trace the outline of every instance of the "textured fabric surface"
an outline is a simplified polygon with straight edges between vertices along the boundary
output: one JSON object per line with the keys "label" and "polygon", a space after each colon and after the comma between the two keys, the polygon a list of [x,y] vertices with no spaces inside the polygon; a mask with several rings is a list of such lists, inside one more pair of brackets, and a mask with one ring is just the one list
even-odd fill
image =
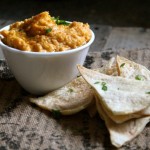
{"label": "textured fabric surface", "polygon": [[[85,150],[96,150],[111,149],[115,149],[111,144],[109,138],[109,134],[104,123],[97,114],[94,118],[90,118],[87,112],[83,111],[75,115],[69,116],[62,116],[56,119],[50,112],[41,109],[35,106],[29,102],[29,98],[31,95],[24,90],[17,82],[13,76],[6,63],[6,62],[1,60],[0,63],[0,150],[21,150],[19,149],[26,150],[28,149],[33,150]],[[150,49],[121,50],[114,50],[110,49],[102,52],[89,53],[87,57],[84,65],[89,68],[95,68],[100,67],[104,64],[113,56],[120,55],[135,61],[144,65],[150,69]],[[121,148],[119,149],[125,150],[132,149],[130,150],[141,149],[150,149],[150,124],[147,125],[143,132],[133,140]]]}

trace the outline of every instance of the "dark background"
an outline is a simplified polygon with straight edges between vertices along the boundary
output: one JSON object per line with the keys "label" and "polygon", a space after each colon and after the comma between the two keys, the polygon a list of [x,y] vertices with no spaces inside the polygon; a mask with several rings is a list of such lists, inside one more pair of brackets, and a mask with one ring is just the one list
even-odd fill
{"label": "dark background", "polygon": [[148,0],[93,0],[0,0],[0,19],[3,20],[21,20],[32,16],[43,11],[49,11],[52,16],[60,16],[62,20],[63,19],[73,21],[73,20],[87,22],[91,24],[111,25],[112,26],[133,26],[150,27],[150,1]]}

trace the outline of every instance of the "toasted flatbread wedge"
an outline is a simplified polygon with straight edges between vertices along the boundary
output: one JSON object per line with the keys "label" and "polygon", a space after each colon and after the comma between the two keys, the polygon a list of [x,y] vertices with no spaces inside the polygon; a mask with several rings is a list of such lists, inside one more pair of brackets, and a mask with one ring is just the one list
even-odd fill
{"label": "toasted flatbread wedge", "polygon": [[[114,57],[112,57],[105,66],[101,67],[102,68],[95,69],[95,71],[103,73],[109,75],[118,76],[118,69],[116,65],[116,58]],[[95,105],[95,101],[94,99],[93,103],[90,104],[87,108],[87,110],[90,116],[93,117],[96,115],[97,111],[96,104]]]}
{"label": "toasted flatbread wedge", "polygon": [[107,114],[109,118],[113,120],[114,122],[118,123],[122,123],[133,118],[136,118],[143,117],[143,114],[141,113],[142,111],[131,114],[119,115],[115,115],[105,107],[101,101],[100,102],[103,108],[103,111]]}
{"label": "toasted flatbread wedge", "polygon": [[85,80],[81,77],[75,79],[74,80],[63,87],[48,94],[42,97],[36,98],[31,98],[30,101],[38,105],[38,106],[51,111],[56,110],[60,111],[61,114],[66,115],[70,115],[78,112],[84,109],[91,104],[94,98],[93,90],[92,90],[90,85],[87,84]]}
{"label": "toasted flatbread wedge", "polygon": [[144,80],[150,80],[150,72],[145,66],[138,64],[123,57],[117,56],[116,60],[118,69],[119,76],[121,76],[127,78],[139,80],[143,81]]}
{"label": "toasted flatbread wedge", "polygon": [[121,124],[118,124],[112,121],[107,115],[103,109],[103,107],[101,105],[99,98],[96,98],[96,104],[98,112],[101,118],[104,120],[108,130],[110,134],[110,138],[112,145],[119,148],[119,147],[123,146],[126,142],[130,141],[143,131],[143,130],[146,125],[150,120],[150,117],[146,117],[135,119],[130,120],[125,122]]}
{"label": "toasted flatbread wedge", "polygon": [[[138,64],[123,57],[117,56],[117,60],[116,61],[119,75],[123,77],[142,81],[146,80],[149,80],[150,82],[150,72],[145,66]],[[139,111],[139,115],[150,115],[150,107],[148,107],[148,108],[140,112]],[[123,63],[124,65],[121,67],[120,67]]]}
{"label": "toasted flatbread wedge", "polygon": [[95,89],[103,104],[112,114],[117,115],[123,115],[135,113],[143,110],[149,106],[150,104],[150,93],[149,95],[150,87],[150,82],[144,81],[142,82],[134,80],[124,78],[120,77],[110,76],[85,68],[79,65],[78,64],[78,68],[81,74],[88,83]]}
{"label": "toasted flatbread wedge", "polygon": [[101,67],[103,68],[94,69],[95,71],[109,75],[114,76],[118,76],[118,68],[116,64],[116,58],[114,57],[112,57],[105,66]]}

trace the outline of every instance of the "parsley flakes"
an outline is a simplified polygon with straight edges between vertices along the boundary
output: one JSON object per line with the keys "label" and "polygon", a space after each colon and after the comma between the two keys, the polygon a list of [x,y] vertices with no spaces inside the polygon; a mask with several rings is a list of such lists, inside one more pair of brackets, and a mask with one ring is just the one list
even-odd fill
{"label": "parsley flakes", "polygon": [[70,88],[68,91],[68,92],[72,93],[73,91],[74,90]]}
{"label": "parsley flakes", "polygon": [[135,78],[137,80],[144,80],[144,77],[141,75],[136,75]]}
{"label": "parsley flakes", "polygon": [[102,82],[102,89],[103,91],[107,91],[107,89],[106,82]]}
{"label": "parsley flakes", "polygon": [[63,20],[56,20],[56,24],[59,25],[64,25],[69,26],[67,25],[71,24]]}
{"label": "parsley flakes", "polygon": [[50,33],[52,30],[53,29],[49,28],[45,30],[46,34]]}
{"label": "parsley flakes", "polygon": [[99,84],[101,82],[98,81],[93,84]]}
{"label": "parsley flakes", "polygon": [[58,110],[52,110],[52,114],[54,118],[59,119],[61,116],[61,112]]}
{"label": "parsley flakes", "polygon": [[146,94],[150,94],[150,90],[149,92],[146,92]]}
{"label": "parsley flakes", "polygon": [[121,67],[119,68],[124,67],[125,63],[122,63],[120,66]]}
{"label": "parsley flakes", "polygon": [[[107,89],[106,82],[102,82],[101,85],[102,85],[102,89],[103,91],[107,91]],[[97,81],[93,84],[99,84],[101,82]]]}
{"label": "parsley flakes", "polygon": [[52,17],[52,20],[55,20],[56,24],[59,25],[66,25],[66,26],[70,25],[70,23],[64,20],[60,20],[59,17],[60,16],[56,17]]}

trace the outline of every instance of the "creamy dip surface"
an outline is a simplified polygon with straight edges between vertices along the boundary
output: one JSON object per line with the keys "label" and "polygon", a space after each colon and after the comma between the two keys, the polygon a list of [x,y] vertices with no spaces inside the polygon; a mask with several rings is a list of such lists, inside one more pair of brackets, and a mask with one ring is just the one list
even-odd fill
{"label": "creamy dip surface", "polygon": [[0,40],[2,40],[2,42],[9,46],[23,51],[40,52],[54,52],[65,51],[73,49],[81,46],[87,43],[91,38],[91,31],[89,26],[87,23],[85,24],[81,22],[75,22],[69,23],[63,20],[58,19],[60,18],[51,17],[48,12],[43,12],[39,14],[23,21],[17,22],[11,25],[9,30],[4,30],[0,32],[0,34],[4,37]]}

